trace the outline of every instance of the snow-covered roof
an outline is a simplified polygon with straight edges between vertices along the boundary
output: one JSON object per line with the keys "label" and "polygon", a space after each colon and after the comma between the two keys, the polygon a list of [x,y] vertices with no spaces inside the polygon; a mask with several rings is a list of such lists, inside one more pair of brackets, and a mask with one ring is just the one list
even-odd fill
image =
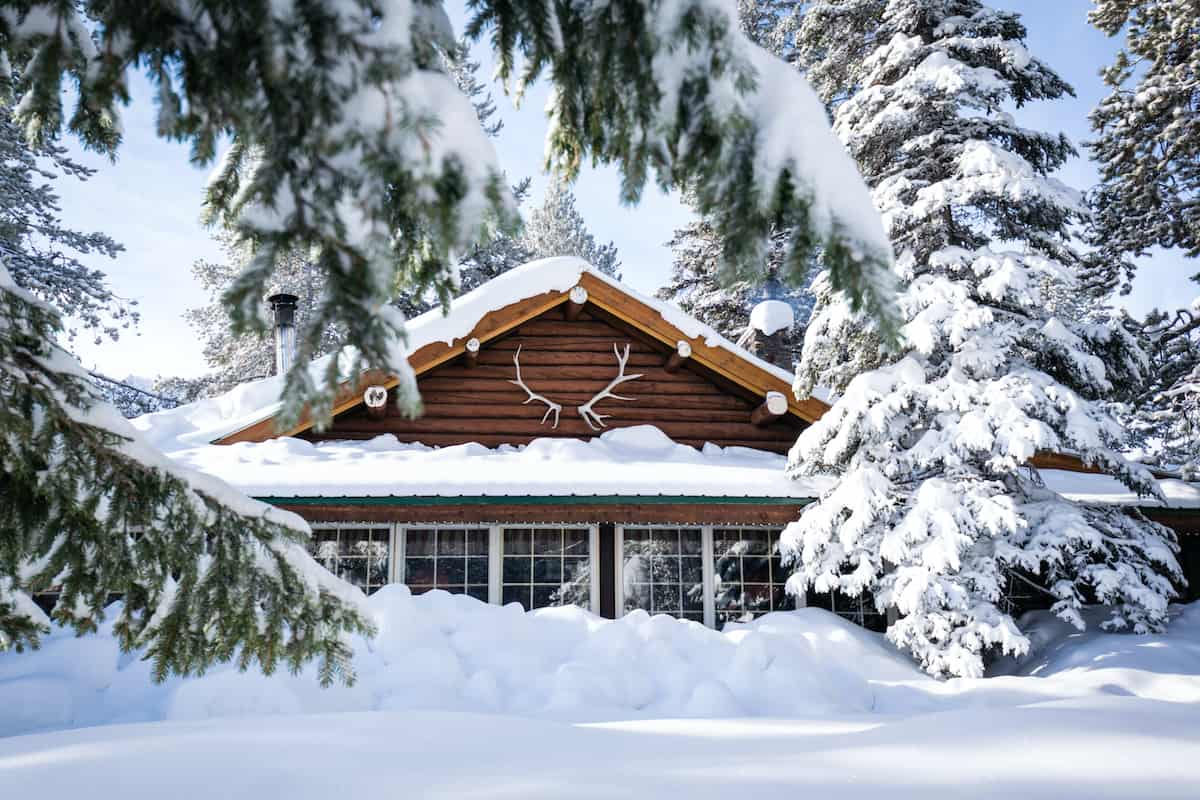
{"label": "snow-covered roof", "polygon": [[[172,457],[187,466],[216,476],[255,497],[548,497],[581,498],[601,496],[751,498],[785,501],[818,498],[833,482],[824,476],[791,481],[785,474],[785,456],[738,447],[723,448],[710,444],[700,449],[676,443],[655,426],[637,426],[612,430],[592,439],[542,438],[525,445],[488,448],[475,443],[439,448],[399,442],[392,434],[365,441],[330,441],[317,443],[286,437],[259,443],[245,442],[225,446],[203,445],[174,452]],[[1159,501],[1138,497],[1109,476],[1058,470],[1040,471],[1048,487],[1075,501],[1097,504],[1159,506]],[[1159,482],[1171,508],[1200,508],[1200,485],[1165,479]]]}
{"label": "snow-covered roof", "polygon": [[[789,385],[793,377],[791,373],[755,356],[674,305],[646,296],[593,268],[580,258],[561,257],[533,261],[509,271],[453,301],[447,314],[436,308],[409,321],[406,326],[408,340],[406,350],[409,355],[428,345],[439,342],[449,344],[468,335],[487,314],[527,299],[549,292],[568,292],[586,274],[617,289],[630,298],[654,310],[663,320],[692,338],[701,338],[707,346],[724,350]],[[283,387],[283,377],[273,376],[240,385],[222,395],[138,418],[132,422],[156,446],[169,453],[215,441],[276,414],[280,407],[279,397]],[[314,380],[320,381],[328,362],[327,357],[312,362]],[[343,360],[348,367],[353,358],[344,355]],[[825,400],[825,394],[818,394],[818,399]],[[343,369],[344,378],[352,377]]]}
{"label": "snow-covered roof", "polygon": [[280,438],[258,443],[245,442],[222,446],[205,445],[172,453],[175,459],[196,469],[217,475],[249,495],[260,497],[324,497],[601,496],[624,495],[642,496],[755,497],[787,499],[812,498],[829,485],[829,480],[793,481],[784,474],[785,457],[768,452],[736,447],[705,446],[702,450],[676,443],[655,426],[636,426],[611,430],[593,439],[543,438],[524,446],[505,445],[492,449],[475,443],[438,448],[400,442],[388,434],[366,441],[332,441],[316,443],[294,438]]}

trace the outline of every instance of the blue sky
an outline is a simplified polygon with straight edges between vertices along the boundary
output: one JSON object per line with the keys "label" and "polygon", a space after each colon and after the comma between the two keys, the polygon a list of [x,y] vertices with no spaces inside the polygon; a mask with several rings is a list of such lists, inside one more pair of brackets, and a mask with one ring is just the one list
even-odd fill
{"label": "blue sky", "polygon": [[[64,218],[76,228],[106,231],[127,248],[116,260],[98,259],[93,265],[107,272],[116,292],[139,302],[142,319],[138,331],[125,334],[119,341],[78,347],[86,365],[115,376],[194,375],[205,371],[199,340],[180,315],[203,300],[200,290],[191,277],[190,266],[198,258],[218,259],[219,251],[197,218],[208,170],[191,167],[186,146],[158,140],[154,132],[154,114],[149,84],[139,76],[131,81],[133,100],[123,119],[125,142],[114,165],[69,143],[78,159],[100,170],[90,182],[60,181]],[[1077,145],[1088,137],[1087,114],[1104,92],[1097,70],[1110,60],[1117,45],[1086,24],[1090,0],[999,0],[992,5],[1022,13],[1028,26],[1031,51],[1061,73],[1076,88],[1077,98],[1030,106],[1017,113],[1024,125],[1065,132]],[[670,270],[670,251],[664,246],[673,229],[687,222],[691,215],[676,199],[648,186],[637,208],[620,205],[617,172],[610,168],[586,169],[575,186],[579,207],[598,239],[618,244],[625,281],[648,293],[662,284]],[[531,91],[518,111],[497,87],[495,95],[506,126],[496,143],[501,162],[512,176],[533,176],[532,202],[538,201],[547,181],[541,173],[545,127],[545,89]],[[1200,270],[1200,264],[1172,254],[1158,254],[1143,266],[1133,294],[1124,302],[1135,312],[1187,304],[1198,290],[1186,277]],[[1082,157],[1066,165],[1059,176],[1070,185],[1084,189],[1095,181],[1095,169]],[[461,2],[449,0],[452,19],[460,30],[464,18]],[[486,47],[475,48],[487,77],[491,69]]]}

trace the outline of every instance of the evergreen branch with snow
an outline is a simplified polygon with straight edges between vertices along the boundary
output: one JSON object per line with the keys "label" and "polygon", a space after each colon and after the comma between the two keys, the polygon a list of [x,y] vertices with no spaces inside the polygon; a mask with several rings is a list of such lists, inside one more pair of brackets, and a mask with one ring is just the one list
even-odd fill
{"label": "evergreen branch with snow", "polygon": [[[296,516],[242,497],[220,481],[179,467],[141,441],[140,436],[112,407],[101,401],[87,374],[54,340],[61,327],[57,312],[14,284],[0,263],[0,431],[0,596],[0,651],[36,647],[50,620],[33,600],[35,592],[52,592],[57,597],[50,617],[81,634],[95,631],[108,613],[117,614],[113,630],[125,650],[144,649],[159,680],[170,674],[197,674],[216,663],[235,659],[244,668],[256,662],[268,673],[282,663],[294,670],[315,657],[322,683],[352,679],[348,636],[372,630],[361,592],[319,568],[303,548],[308,526]],[[114,595],[121,605],[106,609]]]}
{"label": "evergreen branch with snow", "polygon": [[[289,4],[208,0],[148,12],[144,2],[11,1],[0,4],[0,45],[20,76],[17,115],[31,141],[43,144],[67,128],[96,151],[117,152],[127,70],[144,67],[158,87],[159,134],[190,143],[196,163],[213,162],[221,136],[232,130],[234,144],[221,156],[207,193],[208,219],[221,220],[254,245],[254,258],[227,295],[238,330],[264,330],[260,302],[281,257],[304,250],[331,277],[312,330],[338,327],[355,353],[351,367],[394,371],[412,389],[403,347],[404,319],[386,303],[397,288],[445,301],[456,284],[456,258],[495,230],[514,231],[517,212],[475,108],[446,72],[443,56],[457,46],[445,9],[438,0],[298,0]],[[634,203],[651,177],[664,187],[691,187],[722,238],[725,258],[739,276],[757,275],[771,229],[790,230],[785,270],[802,275],[815,248],[824,248],[834,282],[888,334],[896,332],[890,248],[855,169],[828,131],[823,110],[799,74],[752,44],[739,32],[733,8],[717,0],[624,0],[567,4],[473,2],[468,33],[474,38],[489,32],[503,79],[515,78],[515,60],[524,58],[521,86],[545,74],[555,86],[547,153],[569,180],[586,157],[621,167],[623,200]],[[297,358],[286,384],[282,422],[297,418],[306,404],[317,422],[328,421],[339,375],[334,369],[315,380],[307,368],[320,343],[315,335],[299,337]],[[79,88],[73,114],[63,113],[62,79]],[[411,408],[418,403],[415,393],[399,393]]]}

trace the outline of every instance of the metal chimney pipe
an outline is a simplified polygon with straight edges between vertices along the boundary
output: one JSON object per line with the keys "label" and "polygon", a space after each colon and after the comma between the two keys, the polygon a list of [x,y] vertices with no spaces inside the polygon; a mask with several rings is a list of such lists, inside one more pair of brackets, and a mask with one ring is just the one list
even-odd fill
{"label": "metal chimney pipe", "polygon": [[274,319],[275,369],[277,375],[284,375],[290,368],[294,360],[296,349],[296,337],[295,314],[299,297],[289,293],[277,293],[267,298],[273,311]]}

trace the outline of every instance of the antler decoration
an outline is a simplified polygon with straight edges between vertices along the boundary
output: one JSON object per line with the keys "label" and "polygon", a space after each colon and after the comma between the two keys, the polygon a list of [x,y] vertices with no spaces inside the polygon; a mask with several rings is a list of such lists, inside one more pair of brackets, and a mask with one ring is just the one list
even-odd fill
{"label": "antler decoration", "polygon": [[592,430],[598,430],[607,427],[603,420],[611,416],[598,414],[593,409],[594,405],[604,399],[610,397],[617,400],[630,401],[634,398],[614,394],[612,390],[617,386],[622,383],[640,378],[644,374],[625,375],[625,369],[629,356],[630,345],[626,343],[623,354],[619,351],[615,342],[613,347],[619,367],[618,374],[603,390],[595,395],[585,404],[577,407],[577,411]]}
{"label": "antler decoration", "polygon": [[516,369],[516,379],[509,382],[520,387],[528,394],[528,399],[522,404],[528,404],[534,401],[545,403],[548,409],[541,420],[541,424],[545,423],[547,419],[553,412],[554,418],[552,427],[557,429],[562,408],[561,404],[556,403],[543,396],[532,391],[522,380],[519,361],[521,346],[519,346],[513,358]]}

